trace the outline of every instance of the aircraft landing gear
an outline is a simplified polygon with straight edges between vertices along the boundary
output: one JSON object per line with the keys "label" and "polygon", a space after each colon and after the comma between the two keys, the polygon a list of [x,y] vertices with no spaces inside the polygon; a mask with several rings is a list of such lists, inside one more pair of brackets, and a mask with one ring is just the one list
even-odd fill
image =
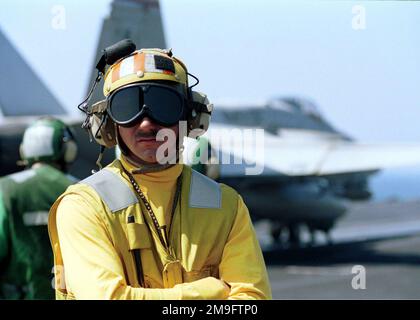
{"label": "aircraft landing gear", "polygon": [[333,245],[333,240],[331,235],[330,230],[324,230],[325,237],[327,245]]}
{"label": "aircraft landing gear", "polygon": [[289,232],[289,236],[288,241],[290,246],[293,247],[300,247],[303,245],[301,237],[301,233],[300,226],[299,224],[292,224],[288,226]]}
{"label": "aircraft landing gear", "polygon": [[286,225],[279,222],[272,222],[270,226],[270,234],[275,244],[279,244],[285,247],[292,247],[294,248],[303,246],[301,230],[301,225],[297,223],[290,224]]}
{"label": "aircraft landing gear", "polygon": [[278,244],[283,243],[283,235],[285,230],[285,226],[281,223],[276,221],[277,222],[272,222],[270,226],[270,234],[274,243]]}
{"label": "aircraft landing gear", "polygon": [[316,240],[316,234],[317,230],[308,226],[309,238],[310,236],[309,241],[309,246],[315,246],[317,241]]}
{"label": "aircraft landing gear", "polygon": [[317,232],[322,232],[324,236],[324,240],[326,245],[333,245],[333,240],[331,236],[329,228],[321,228],[312,226],[305,223],[294,223],[284,224],[280,222],[276,221],[272,221],[270,225],[270,234],[274,244],[280,245],[286,248],[293,248],[312,247],[316,246],[319,242],[320,238],[317,238]]}

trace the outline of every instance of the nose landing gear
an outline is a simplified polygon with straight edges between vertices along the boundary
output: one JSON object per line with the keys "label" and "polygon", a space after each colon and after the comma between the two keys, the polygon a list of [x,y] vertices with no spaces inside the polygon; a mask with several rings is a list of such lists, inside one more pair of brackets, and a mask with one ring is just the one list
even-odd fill
{"label": "nose landing gear", "polygon": [[270,234],[274,244],[279,245],[283,247],[294,248],[308,247],[315,246],[319,244],[319,240],[317,236],[319,232],[323,232],[325,244],[331,245],[333,242],[330,232],[330,228],[316,228],[305,223],[292,223],[286,224],[276,221],[270,223]]}

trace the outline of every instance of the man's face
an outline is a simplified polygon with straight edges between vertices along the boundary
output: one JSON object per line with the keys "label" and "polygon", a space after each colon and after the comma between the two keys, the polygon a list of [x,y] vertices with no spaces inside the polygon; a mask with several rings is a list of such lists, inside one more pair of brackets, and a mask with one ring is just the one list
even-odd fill
{"label": "man's face", "polygon": [[[160,146],[166,142],[164,141],[156,141],[156,136],[160,129],[171,129],[174,133],[178,141],[179,129],[178,123],[171,127],[165,127],[158,124],[148,117],[144,117],[142,120],[133,126],[129,128],[118,126],[119,133],[121,138],[130,151],[130,154],[137,162],[142,163],[154,164],[158,163],[157,155],[157,151]],[[176,148],[176,142],[175,145],[170,147]]]}

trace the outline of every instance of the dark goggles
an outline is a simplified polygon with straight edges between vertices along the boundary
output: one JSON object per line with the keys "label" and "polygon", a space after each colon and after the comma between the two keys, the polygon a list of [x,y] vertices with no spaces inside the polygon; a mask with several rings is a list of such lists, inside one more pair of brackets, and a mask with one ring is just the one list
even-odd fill
{"label": "dark goggles", "polygon": [[117,90],[110,95],[107,99],[107,113],[114,122],[125,127],[129,127],[134,125],[143,118],[147,116],[159,124],[165,126],[172,126],[176,124],[181,120],[186,120],[187,101],[182,93],[174,87],[158,83],[137,83]]}

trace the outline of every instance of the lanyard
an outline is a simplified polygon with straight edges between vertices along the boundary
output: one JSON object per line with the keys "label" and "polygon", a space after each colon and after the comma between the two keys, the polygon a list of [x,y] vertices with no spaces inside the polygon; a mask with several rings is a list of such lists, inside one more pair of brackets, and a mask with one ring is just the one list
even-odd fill
{"label": "lanyard", "polygon": [[[123,170],[127,175],[133,187],[138,195],[142,201],[152,220],[153,224],[158,236],[161,243],[168,251],[169,249],[169,245],[168,236],[166,232],[166,226],[160,226],[155,214],[152,209],[150,204],[141,190],[139,186],[132,175],[122,166]],[[171,211],[171,222],[170,231],[173,222],[173,218],[180,195],[181,188],[182,182],[182,173],[177,179],[175,195],[173,201]]]}

